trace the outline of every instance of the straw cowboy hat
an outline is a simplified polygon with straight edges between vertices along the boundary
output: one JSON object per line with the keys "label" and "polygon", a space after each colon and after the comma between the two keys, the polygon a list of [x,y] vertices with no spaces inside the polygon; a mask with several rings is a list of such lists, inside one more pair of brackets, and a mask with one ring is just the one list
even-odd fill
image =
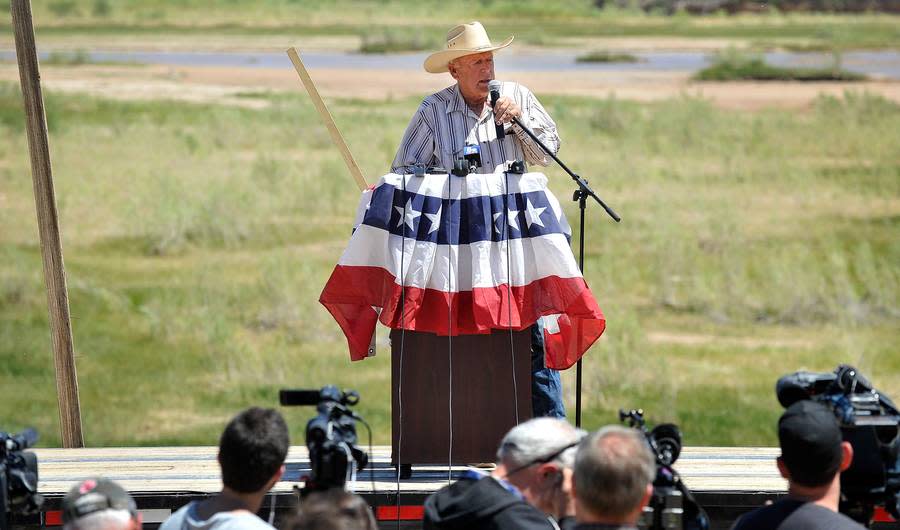
{"label": "straw cowboy hat", "polygon": [[457,58],[468,55],[495,51],[509,46],[515,37],[511,36],[498,45],[492,44],[481,22],[475,21],[470,23],[456,26],[448,31],[446,49],[432,54],[424,61],[424,69],[431,73],[442,73],[448,71],[448,63]]}

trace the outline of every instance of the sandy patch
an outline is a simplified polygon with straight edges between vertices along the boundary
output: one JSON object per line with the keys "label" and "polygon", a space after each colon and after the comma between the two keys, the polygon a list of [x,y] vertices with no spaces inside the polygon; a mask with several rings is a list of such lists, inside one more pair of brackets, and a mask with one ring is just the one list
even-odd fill
{"label": "sandy patch", "polygon": [[[847,91],[869,91],[900,103],[900,81],[874,81],[859,83],[736,82],[732,83],[692,82],[685,72],[633,72],[619,71],[550,73],[549,72],[502,72],[502,78],[518,80],[540,95],[557,94],[602,98],[612,97],[648,102],[667,99],[686,94],[703,97],[723,108],[751,110],[767,107],[804,108],[821,94],[840,96]],[[87,93],[118,99],[170,99],[194,102],[208,102],[256,108],[267,105],[263,98],[237,97],[240,93],[274,91],[303,91],[296,73],[290,68],[257,68],[87,65],[75,67],[48,66],[41,71],[45,89]],[[316,69],[311,73],[322,95],[331,98],[356,98],[376,100],[426,95],[449,85],[452,80],[447,76],[404,70],[346,69]],[[0,67],[0,79],[18,81],[18,70],[14,64],[5,64]]]}

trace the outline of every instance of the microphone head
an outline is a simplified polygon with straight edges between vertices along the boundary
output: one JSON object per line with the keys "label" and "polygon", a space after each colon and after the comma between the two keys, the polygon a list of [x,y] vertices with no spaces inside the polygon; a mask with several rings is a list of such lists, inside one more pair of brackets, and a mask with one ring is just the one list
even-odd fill
{"label": "microphone head", "polygon": [[502,86],[502,82],[499,81],[494,79],[495,80],[490,80],[488,85],[489,91],[490,93],[496,92],[499,94],[500,91]]}

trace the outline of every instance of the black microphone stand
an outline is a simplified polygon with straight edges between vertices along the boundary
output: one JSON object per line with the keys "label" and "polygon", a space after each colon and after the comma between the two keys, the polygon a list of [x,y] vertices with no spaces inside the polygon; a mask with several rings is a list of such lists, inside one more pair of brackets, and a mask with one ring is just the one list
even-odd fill
{"label": "black microphone stand", "polygon": [[[608,214],[615,222],[620,222],[621,218],[595,193],[586,180],[574,172],[564,163],[527,127],[517,118],[513,117],[512,121],[517,125],[533,140],[540,146],[542,150],[558,164],[561,168],[567,172],[578,185],[573,194],[573,201],[578,201],[580,212],[579,235],[579,267],[584,275],[584,248],[585,214],[587,198],[592,197]],[[576,366],[576,427],[581,427],[582,375],[582,360],[579,359]]]}

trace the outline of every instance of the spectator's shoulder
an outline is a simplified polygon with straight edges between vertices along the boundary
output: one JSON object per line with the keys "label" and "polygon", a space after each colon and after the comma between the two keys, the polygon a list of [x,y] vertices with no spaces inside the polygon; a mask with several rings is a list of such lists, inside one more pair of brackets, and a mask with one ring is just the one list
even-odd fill
{"label": "spectator's shoulder", "polygon": [[500,530],[510,529],[531,530],[546,530],[555,528],[544,513],[525,502],[521,501],[510,505],[500,512],[495,518],[496,528]]}
{"label": "spectator's shoulder", "polygon": [[732,526],[732,530],[771,530],[777,528],[779,524],[792,514],[796,510],[805,503],[784,499],[773,504],[756,509],[739,517]]}
{"label": "spectator's shoulder", "polygon": [[167,518],[159,527],[160,530],[177,530],[182,528],[184,520],[188,511],[195,502],[192,501],[178,509]]}
{"label": "spectator's shoulder", "polygon": [[860,530],[866,527],[844,514],[832,510],[812,503],[806,503],[802,508],[797,510],[791,517],[791,527],[804,528],[808,527],[826,530]]}

